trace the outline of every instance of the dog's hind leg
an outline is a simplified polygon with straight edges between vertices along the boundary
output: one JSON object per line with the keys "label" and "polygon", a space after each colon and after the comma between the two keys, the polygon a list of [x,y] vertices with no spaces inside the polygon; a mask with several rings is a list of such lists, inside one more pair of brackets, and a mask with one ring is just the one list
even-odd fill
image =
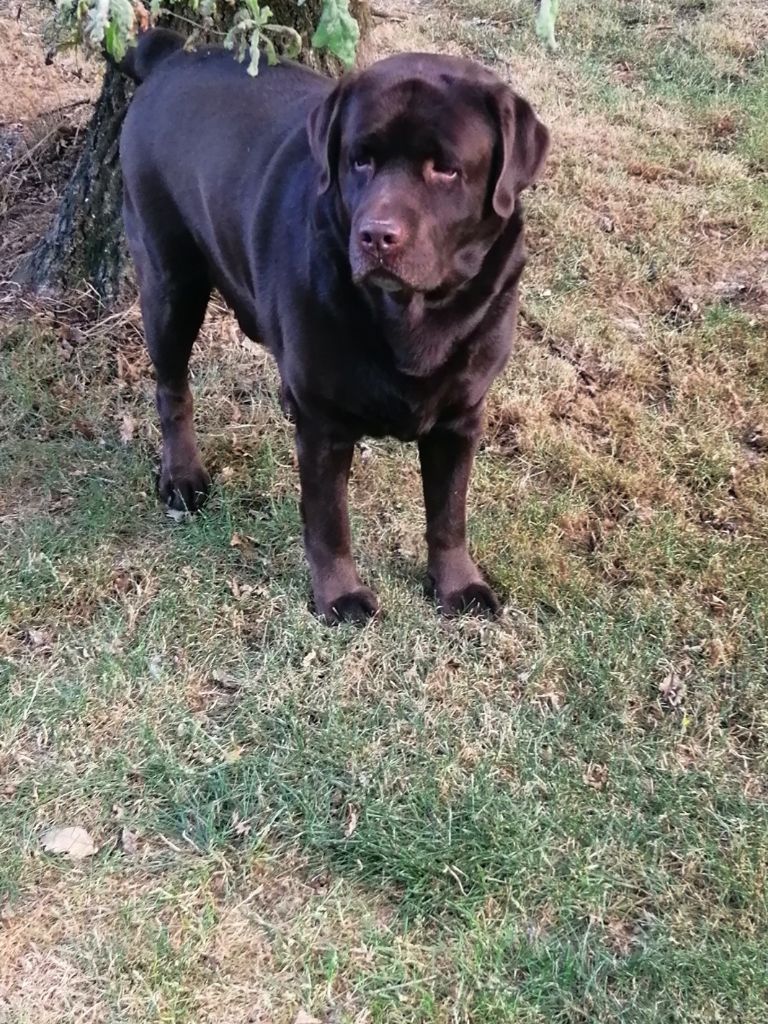
{"label": "dog's hind leg", "polygon": [[174,251],[172,260],[160,259],[129,231],[129,241],[136,267],[147,348],[156,372],[156,401],[161,425],[163,444],[158,491],[162,500],[172,509],[194,511],[202,506],[210,486],[210,478],[201,461],[193,424],[193,402],[188,376],[188,365],[193,345],[203,321],[211,291],[211,283],[201,255],[189,245]]}

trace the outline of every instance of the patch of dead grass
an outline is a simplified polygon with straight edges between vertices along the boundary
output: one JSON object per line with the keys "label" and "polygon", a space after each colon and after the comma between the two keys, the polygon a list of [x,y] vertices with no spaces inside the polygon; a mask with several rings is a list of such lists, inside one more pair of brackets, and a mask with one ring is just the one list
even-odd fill
{"label": "patch of dead grass", "polygon": [[[174,1015],[175,1000],[168,1001],[152,956],[166,957],[168,970],[190,989],[189,1006],[195,1021],[290,1024],[312,997],[306,992],[300,966],[306,956],[321,956],[324,949],[344,949],[366,969],[366,935],[387,935],[393,915],[386,902],[362,898],[353,887],[310,872],[304,862],[292,857],[281,864],[260,856],[235,871],[226,864],[201,869],[192,852],[175,853],[140,838],[134,870],[114,851],[115,865],[92,872],[82,868],[60,872],[54,865],[38,869],[38,884],[45,887],[46,900],[29,898],[4,914],[0,937],[0,1009],[12,1021],[75,1021],[140,1020],[162,1008]],[[362,1011],[353,994],[335,984],[332,1001]],[[105,986],[104,966],[112,968],[109,984]]]}
{"label": "patch of dead grass", "polygon": [[13,7],[9,4],[0,18],[0,79],[4,83],[0,94],[0,127],[20,122],[30,122],[48,112],[86,98],[94,98],[100,82],[100,68],[97,62],[84,60],[80,54],[60,54],[48,65],[45,61],[45,50],[41,35],[43,25],[48,13],[31,5],[17,5],[18,17],[14,17]]}

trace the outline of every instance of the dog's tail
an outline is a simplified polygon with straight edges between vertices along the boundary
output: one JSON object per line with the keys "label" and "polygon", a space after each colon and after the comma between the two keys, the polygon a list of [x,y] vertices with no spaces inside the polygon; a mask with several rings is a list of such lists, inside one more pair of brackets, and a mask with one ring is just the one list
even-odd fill
{"label": "dog's tail", "polygon": [[128,50],[124,58],[117,64],[118,68],[137,83],[143,82],[161,62],[174,53],[182,49],[184,45],[184,38],[179,34],[167,29],[155,28],[140,34],[137,44]]}

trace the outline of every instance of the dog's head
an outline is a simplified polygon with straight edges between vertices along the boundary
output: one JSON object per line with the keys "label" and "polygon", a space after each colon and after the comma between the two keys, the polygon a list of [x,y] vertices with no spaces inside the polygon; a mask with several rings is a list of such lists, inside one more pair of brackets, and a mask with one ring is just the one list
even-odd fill
{"label": "dog's head", "polygon": [[385,59],[359,73],[346,77],[310,116],[308,130],[312,153],[320,168],[320,193],[337,188],[350,227],[349,256],[354,281],[396,291],[429,293],[455,288],[475,275],[504,222],[512,216],[519,193],[537,179],[548,151],[549,135],[527,102],[497,77],[474,63],[457,58],[423,54],[407,54]]}

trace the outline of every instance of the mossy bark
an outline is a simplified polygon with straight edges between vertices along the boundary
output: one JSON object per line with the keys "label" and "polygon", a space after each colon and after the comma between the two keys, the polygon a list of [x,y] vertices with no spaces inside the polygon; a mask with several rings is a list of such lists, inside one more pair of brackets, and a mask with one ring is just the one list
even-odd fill
{"label": "mossy bark", "polygon": [[122,190],[119,163],[119,134],[133,86],[127,78],[109,65],[106,70],[101,90],[85,133],[81,152],[63,194],[51,226],[16,275],[19,282],[40,293],[63,293],[89,282],[104,302],[112,302],[118,295],[124,262],[125,247],[121,221]]}

